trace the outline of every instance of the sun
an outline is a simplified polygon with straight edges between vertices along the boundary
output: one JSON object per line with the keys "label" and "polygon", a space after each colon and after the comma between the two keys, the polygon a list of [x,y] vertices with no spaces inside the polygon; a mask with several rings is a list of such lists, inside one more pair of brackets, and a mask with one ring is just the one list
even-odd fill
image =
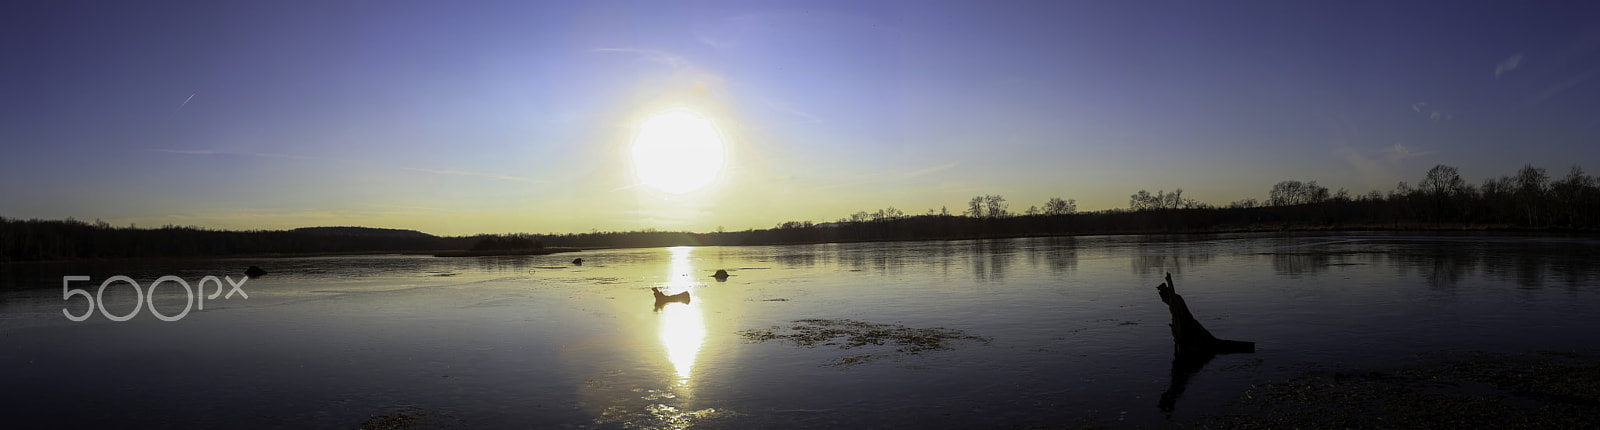
{"label": "sun", "polygon": [[724,144],[711,122],[693,113],[685,111],[675,111],[651,117],[644,122],[632,147],[634,170],[639,183],[668,193],[682,194],[701,189],[714,181],[722,168],[724,160]]}

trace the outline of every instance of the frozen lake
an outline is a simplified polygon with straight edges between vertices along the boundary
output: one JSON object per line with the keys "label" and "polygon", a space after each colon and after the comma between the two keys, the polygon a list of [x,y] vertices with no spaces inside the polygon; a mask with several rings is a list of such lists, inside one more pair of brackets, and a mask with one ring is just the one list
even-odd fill
{"label": "frozen lake", "polygon": [[[1600,240],[1497,235],[1243,235],[1113,236],[744,247],[694,247],[605,250],[543,256],[452,258],[377,256],[0,265],[0,407],[10,423],[50,426],[296,428],[357,426],[369,416],[402,410],[430,414],[434,423],[471,428],[873,428],[996,427],[1092,423],[1161,426],[1220,411],[1254,382],[1286,378],[1308,370],[1404,363],[1422,353],[1453,350],[1511,351],[1590,349],[1600,341]],[[94,294],[108,277],[126,274],[147,289],[156,278],[173,274],[193,284],[207,275],[238,277],[251,264],[271,272],[240,287],[250,297],[212,298],[177,321],[160,321],[150,306],[171,317],[183,309],[187,295],[173,283],[163,284],[129,321],[113,321],[96,309],[85,322],[68,320],[87,309],[82,295],[63,300],[62,276],[89,276],[68,286]],[[947,349],[908,354],[888,345],[802,347],[779,340],[751,344],[738,332],[791,325],[799,319],[844,319],[917,328],[948,328],[990,340],[953,340]],[[1167,271],[1200,321],[1219,337],[1258,342],[1255,354],[1221,355],[1193,374],[1171,412],[1157,408],[1158,399],[1173,386],[1169,313],[1154,289]],[[113,283],[97,301],[113,316],[127,315],[139,302],[128,283]],[[690,293],[693,301],[656,307],[651,288]],[[734,275],[723,282],[710,277],[719,268]]]}

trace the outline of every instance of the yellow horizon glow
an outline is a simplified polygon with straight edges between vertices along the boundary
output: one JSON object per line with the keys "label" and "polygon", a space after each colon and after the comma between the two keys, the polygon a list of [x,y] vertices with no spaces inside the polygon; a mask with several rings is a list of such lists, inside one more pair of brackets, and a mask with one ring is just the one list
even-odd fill
{"label": "yellow horizon glow", "polygon": [[631,152],[635,175],[640,184],[668,193],[683,194],[702,189],[716,180],[724,164],[725,150],[723,141],[709,120],[691,112],[680,110],[651,117],[641,124],[639,133],[633,143]]}

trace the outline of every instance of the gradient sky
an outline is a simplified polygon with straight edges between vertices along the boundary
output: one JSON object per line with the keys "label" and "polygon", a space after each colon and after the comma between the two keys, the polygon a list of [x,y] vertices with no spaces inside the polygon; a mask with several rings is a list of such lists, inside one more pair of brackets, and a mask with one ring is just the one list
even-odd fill
{"label": "gradient sky", "polygon": [[[824,221],[891,206],[916,215],[946,205],[955,213],[975,194],[1001,194],[1017,212],[1055,197],[1077,199],[1081,211],[1125,207],[1134,191],[1183,188],[1186,195],[1213,204],[1265,196],[1273,184],[1290,178],[1361,193],[1417,182],[1433,164],[1454,164],[1471,184],[1532,163],[1559,177],[1573,164],[1600,168],[1600,4],[1525,2],[1065,2],[581,2],[203,1],[183,2],[6,2],[0,15],[0,216],[250,229],[345,225],[416,229],[433,234],[766,228],[788,220]],[[729,166],[712,187],[679,196],[635,186],[628,146],[644,119],[670,109],[689,109],[712,121],[727,141]]]}

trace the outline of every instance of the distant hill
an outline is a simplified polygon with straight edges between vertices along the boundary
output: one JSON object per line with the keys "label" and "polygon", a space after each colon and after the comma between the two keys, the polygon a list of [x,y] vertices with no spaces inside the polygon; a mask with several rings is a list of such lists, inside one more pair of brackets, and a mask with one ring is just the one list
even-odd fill
{"label": "distant hill", "polygon": [[75,220],[19,220],[0,217],[0,262],[94,259],[240,256],[281,256],[352,253],[430,253],[442,250],[466,250],[478,240],[472,237],[439,237],[411,230],[353,227],[314,227],[289,230],[241,231],[211,230],[170,225],[152,229],[113,227],[104,222],[91,223]]}
{"label": "distant hill", "polygon": [[295,229],[291,232],[317,235],[391,238],[408,239],[437,239],[437,236],[432,235],[413,230],[376,228],[347,226],[339,226],[337,227],[308,227]]}

